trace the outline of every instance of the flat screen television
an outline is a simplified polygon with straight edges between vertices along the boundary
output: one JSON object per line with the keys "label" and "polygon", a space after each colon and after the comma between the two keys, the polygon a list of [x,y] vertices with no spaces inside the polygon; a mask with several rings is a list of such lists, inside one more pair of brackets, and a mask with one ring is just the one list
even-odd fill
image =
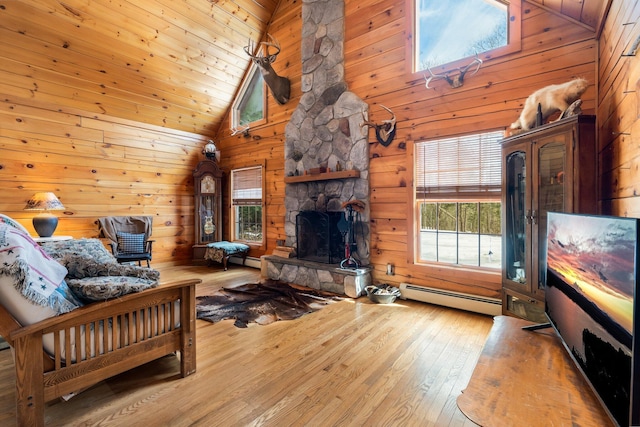
{"label": "flat screen television", "polygon": [[639,339],[635,339],[639,329],[640,316],[637,312],[636,298],[640,298],[638,285],[639,237],[639,219],[591,215],[559,213],[549,212],[548,217],[547,240],[547,271],[545,295],[545,312],[551,324],[562,339],[564,345],[613,420],[620,426],[640,425],[640,358]]}

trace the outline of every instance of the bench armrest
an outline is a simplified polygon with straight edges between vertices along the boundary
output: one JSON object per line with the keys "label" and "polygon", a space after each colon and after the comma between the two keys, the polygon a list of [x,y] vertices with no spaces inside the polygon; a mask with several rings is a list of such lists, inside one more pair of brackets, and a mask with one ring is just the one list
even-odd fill
{"label": "bench armrest", "polygon": [[91,303],[67,313],[38,322],[12,331],[10,335],[11,340],[41,331],[43,334],[64,328],[83,325],[119,314],[123,314],[158,302],[162,299],[168,299],[173,294],[191,286],[201,283],[201,279],[190,279],[162,284],[155,288],[145,290],[141,292],[129,294],[122,297],[101,302]]}

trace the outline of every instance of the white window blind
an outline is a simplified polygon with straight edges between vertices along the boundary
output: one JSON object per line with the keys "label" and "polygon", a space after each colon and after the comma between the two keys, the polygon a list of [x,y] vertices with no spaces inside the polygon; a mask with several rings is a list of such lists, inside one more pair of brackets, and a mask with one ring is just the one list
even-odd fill
{"label": "white window blind", "polygon": [[262,166],[255,167],[232,170],[232,205],[262,205]]}
{"label": "white window blind", "polygon": [[503,131],[496,131],[486,133],[447,138],[416,143],[416,195],[418,199],[495,199],[500,196],[501,186],[501,148],[500,141],[503,137]]}

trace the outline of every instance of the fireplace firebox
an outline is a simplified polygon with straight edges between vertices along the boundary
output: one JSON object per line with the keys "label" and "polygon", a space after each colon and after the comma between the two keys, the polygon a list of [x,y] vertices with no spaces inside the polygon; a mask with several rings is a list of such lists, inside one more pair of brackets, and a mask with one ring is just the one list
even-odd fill
{"label": "fireplace firebox", "polygon": [[345,220],[344,212],[301,211],[296,215],[296,230],[297,258],[310,261],[329,264],[339,263],[344,257],[344,246],[343,237],[338,227],[338,223]]}

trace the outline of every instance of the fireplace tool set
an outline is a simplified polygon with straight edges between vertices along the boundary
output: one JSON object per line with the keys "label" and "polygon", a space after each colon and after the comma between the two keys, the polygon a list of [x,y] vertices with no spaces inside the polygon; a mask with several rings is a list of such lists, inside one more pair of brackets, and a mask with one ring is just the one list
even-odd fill
{"label": "fireplace tool set", "polygon": [[345,245],[345,257],[340,264],[340,268],[345,269],[358,269],[360,265],[357,259],[353,256],[357,249],[357,244],[355,236],[355,223],[359,220],[360,212],[364,211],[364,202],[357,200],[354,200],[343,203],[343,208],[345,208],[347,213],[346,217],[341,217],[337,225],[338,228],[343,237],[343,241]]}

